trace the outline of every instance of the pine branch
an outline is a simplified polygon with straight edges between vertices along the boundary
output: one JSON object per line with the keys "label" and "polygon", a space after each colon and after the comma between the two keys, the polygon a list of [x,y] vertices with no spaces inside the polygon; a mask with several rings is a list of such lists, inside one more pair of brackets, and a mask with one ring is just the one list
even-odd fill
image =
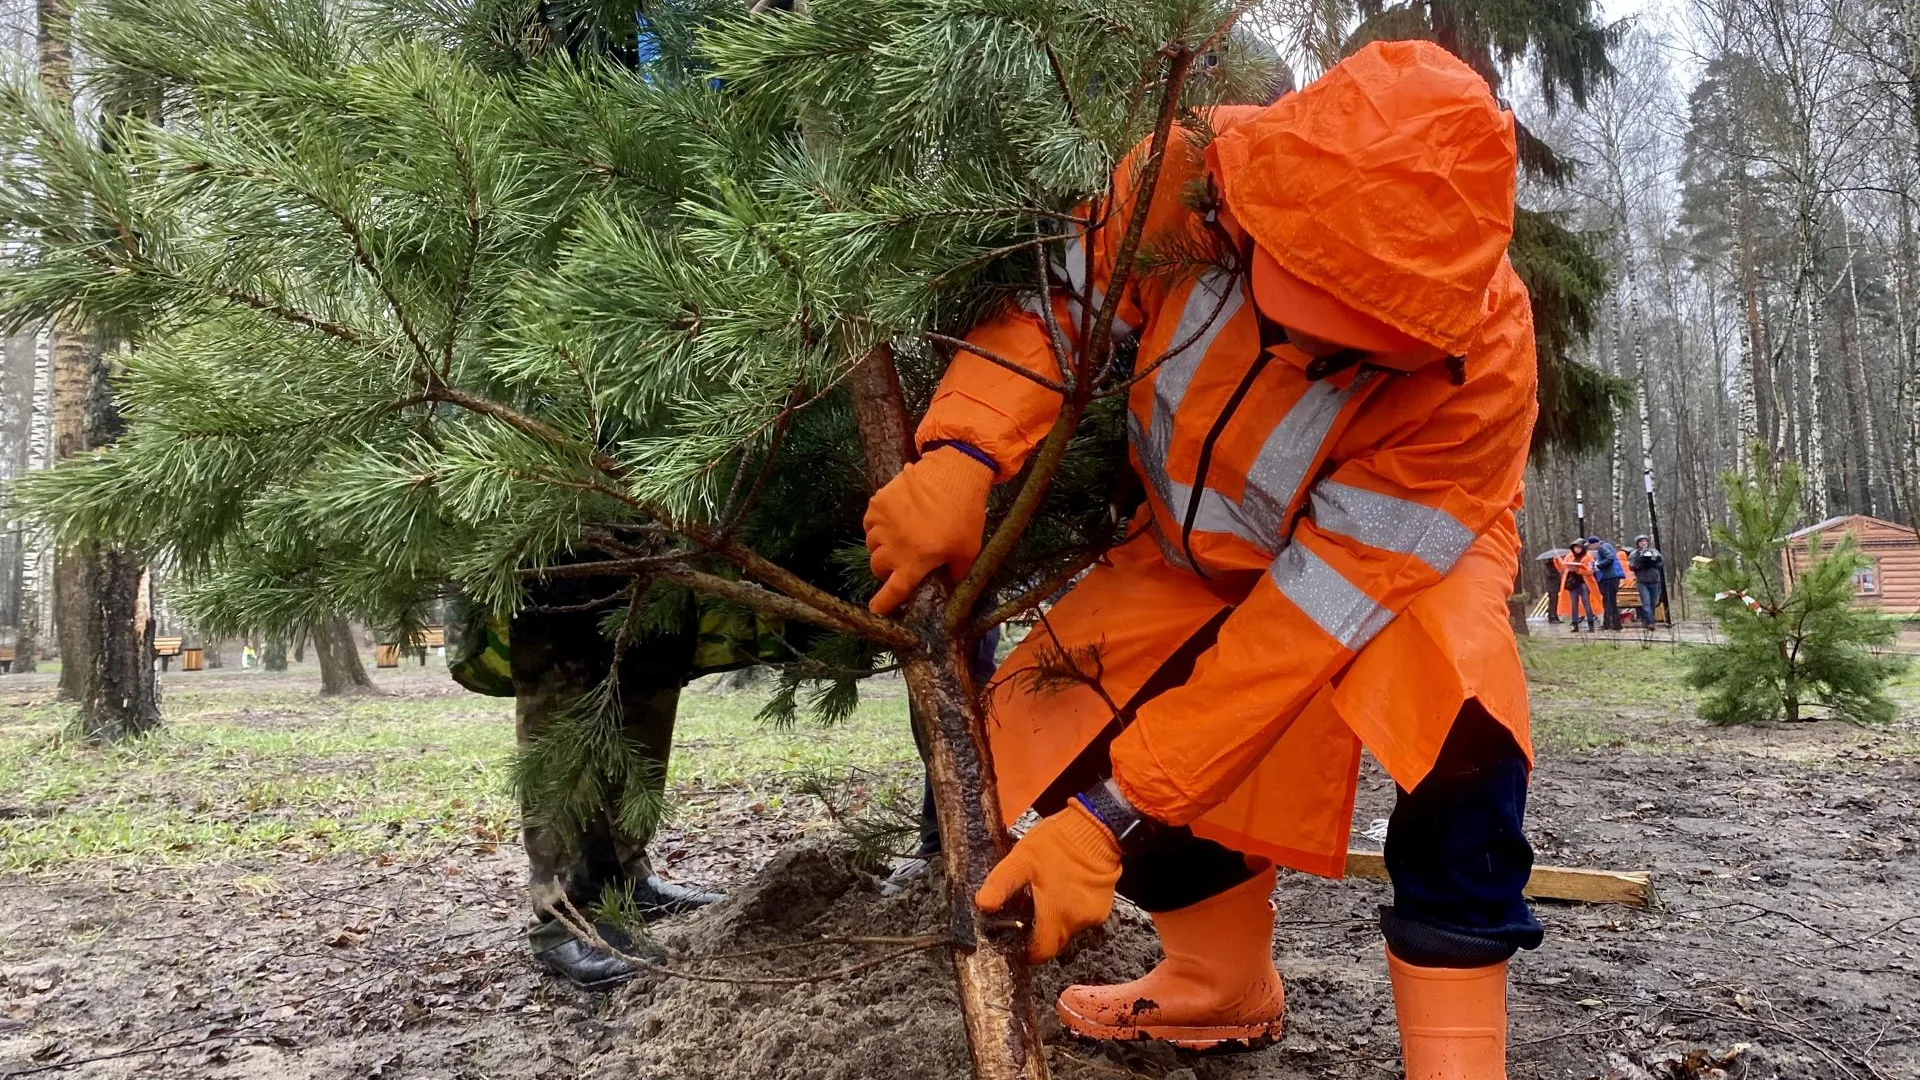
{"label": "pine branch", "polygon": [[918,638],[900,624],[874,616],[863,608],[852,608],[865,617],[856,619],[845,618],[794,598],[744,581],[736,581],[692,568],[681,562],[667,564],[650,570],[650,576],[766,614],[785,618],[876,641],[895,649],[911,649],[917,646]]}
{"label": "pine branch", "polygon": [[975,355],[1064,397],[1069,393],[1067,387],[1025,367],[1012,360],[963,339],[928,331],[920,335],[927,340]]}
{"label": "pine branch", "polygon": [[360,223],[353,216],[321,194],[263,169],[239,165],[198,162],[191,171],[219,174],[276,187],[293,193],[331,219],[349,243],[353,259],[380,293],[389,311],[413,348],[415,355],[424,367],[432,368],[432,354],[397,295],[374,259]]}
{"label": "pine branch", "polygon": [[[1027,481],[971,568],[954,590],[945,614],[950,629],[962,624],[1035,515],[1065,454],[1092,392],[1091,380],[1085,377],[1089,357],[1101,355],[1111,346],[1113,320],[1130,278],[1134,256],[1138,250],[1180,104],[1181,93],[1195,54],[1183,47],[1172,47],[1164,94],[1145,163],[1134,196],[1132,211],[1115,258],[1114,269],[1100,311],[1083,343],[1085,348],[1077,365],[1079,378],[1032,463]],[[1087,276],[1088,288],[1092,287],[1091,267]],[[1091,260],[1093,243],[1085,245]]]}

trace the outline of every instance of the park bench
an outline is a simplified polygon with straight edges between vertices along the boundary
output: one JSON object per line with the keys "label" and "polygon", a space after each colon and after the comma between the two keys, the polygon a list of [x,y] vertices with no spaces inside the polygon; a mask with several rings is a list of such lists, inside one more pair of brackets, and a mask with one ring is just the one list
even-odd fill
{"label": "park bench", "polygon": [[160,659],[163,672],[168,670],[172,658],[181,655],[184,639],[175,635],[174,637],[155,637],[154,642],[154,655]]}
{"label": "park bench", "polygon": [[16,657],[15,647],[9,646],[0,646],[0,673],[10,673],[12,665]]}
{"label": "park bench", "polygon": [[[441,625],[430,625],[423,628],[419,644],[419,662],[424,667],[426,663],[426,651],[445,647],[445,628]],[[402,648],[399,643],[380,643],[375,646],[375,662],[377,668],[394,668],[399,666]]]}

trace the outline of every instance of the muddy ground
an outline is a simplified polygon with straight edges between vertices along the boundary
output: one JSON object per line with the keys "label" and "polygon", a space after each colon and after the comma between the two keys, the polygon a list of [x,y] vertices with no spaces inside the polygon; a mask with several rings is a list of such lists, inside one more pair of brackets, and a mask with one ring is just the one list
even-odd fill
{"label": "muddy ground", "polygon": [[[511,838],[438,839],[376,854],[254,854],[168,866],[132,858],[0,874],[0,1077],[425,1080],[614,1080],[879,1080],[962,1077],[966,1061],[944,961],[923,953],[832,983],[788,987],[651,978],[611,995],[580,994],[543,980],[518,946],[523,865]],[[1511,1075],[1518,1080],[1662,1077],[1920,1079],[1920,707],[1894,729],[1868,732],[1829,723],[1718,732],[1677,716],[1673,704],[1579,682],[1580,664],[1548,664],[1535,691],[1547,739],[1534,780],[1529,829],[1544,864],[1655,870],[1656,909],[1542,904],[1549,942],[1513,964]],[[818,803],[749,785],[703,790],[657,846],[674,875],[732,889],[730,903],[658,932],[678,968],[737,977],[787,977],[859,962],[874,950],[844,945],[704,961],[699,958],[844,934],[898,936],[938,928],[934,886],[887,898],[831,848],[836,830]],[[1396,1077],[1396,1038],[1373,910],[1389,898],[1382,883],[1325,881],[1282,877],[1277,958],[1288,983],[1290,1027],[1280,1046],[1239,1057],[1191,1057],[1151,1046],[1101,1047],[1068,1039],[1050,1025],[1056,1075],[1191,1080]],[[1042,979],[1130,977],[1153,960],[1152,938],[1139,915],[1122,910],[1102,933]],[[1362,788],[1360,823],[1386,815],[1392,791],[1375,775]],[[45,698],[48,689],[0,681],[0,716]],[[24,803],[0,790],[0,815],[59,815],[59,798]],[[397,699],[445,692],[420,674],[386,684]],[[271,708],[256,710],[258,724],[291,723]],[[1630,682],[1633,655],[1616,658]]]}

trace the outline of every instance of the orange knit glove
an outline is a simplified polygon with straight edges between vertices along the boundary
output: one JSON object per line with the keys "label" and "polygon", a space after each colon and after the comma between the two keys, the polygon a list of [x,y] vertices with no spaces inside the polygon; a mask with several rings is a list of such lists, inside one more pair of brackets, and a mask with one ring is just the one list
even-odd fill
{"label": "orange knit glove", "polygon": [[1076,932],[1104,923],[1110,913],[1121,868],[1121,850],[1111,831],[1075,800],[1063,810],[1044,819],[1027,832],[989,874],[974,900],[985,911],[997,911],[1022,889],[1031,888],[1035,913],[1027,951],[1028,962],[1038,964],[1053,959]]}
{"label": "orange knit glove", "polygon": [[928,574],[943,566],[957,583],[980,553],[987,501],[995,471],[961,450],[942,446],[920,457],[873,495],[863,521],[872,572],[882,585],[868,606],[882,616],[897,608]]}

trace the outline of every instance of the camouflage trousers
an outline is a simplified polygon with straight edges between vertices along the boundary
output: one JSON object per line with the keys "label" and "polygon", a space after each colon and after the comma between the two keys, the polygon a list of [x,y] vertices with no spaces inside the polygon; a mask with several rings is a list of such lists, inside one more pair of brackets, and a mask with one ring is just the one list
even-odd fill
{"label": "camouflage trousers", "polygon": [[[540,737],[569,704],[601,683],[613,664],[613,644],[598,629],[604,612],[545,612],[532,607],[515,615],[511,623],[511,667],[515,695],[517,740],[522,750]],[[650,836],[625,834],[609,809],[604,809],[577,838],[541,822],[523,807],[523,838],[528,860],[534,921],[528,937],[536,951],[564,941],[568,932],[545,911],[563,896],[583,912],[608,888],[643,882],[650,872],[646,851]],[[626,736],[661,764],[661,783],[671,747],[680,690],[693,669],[694,634],[652,639],[628,649],[619,674]]]}

